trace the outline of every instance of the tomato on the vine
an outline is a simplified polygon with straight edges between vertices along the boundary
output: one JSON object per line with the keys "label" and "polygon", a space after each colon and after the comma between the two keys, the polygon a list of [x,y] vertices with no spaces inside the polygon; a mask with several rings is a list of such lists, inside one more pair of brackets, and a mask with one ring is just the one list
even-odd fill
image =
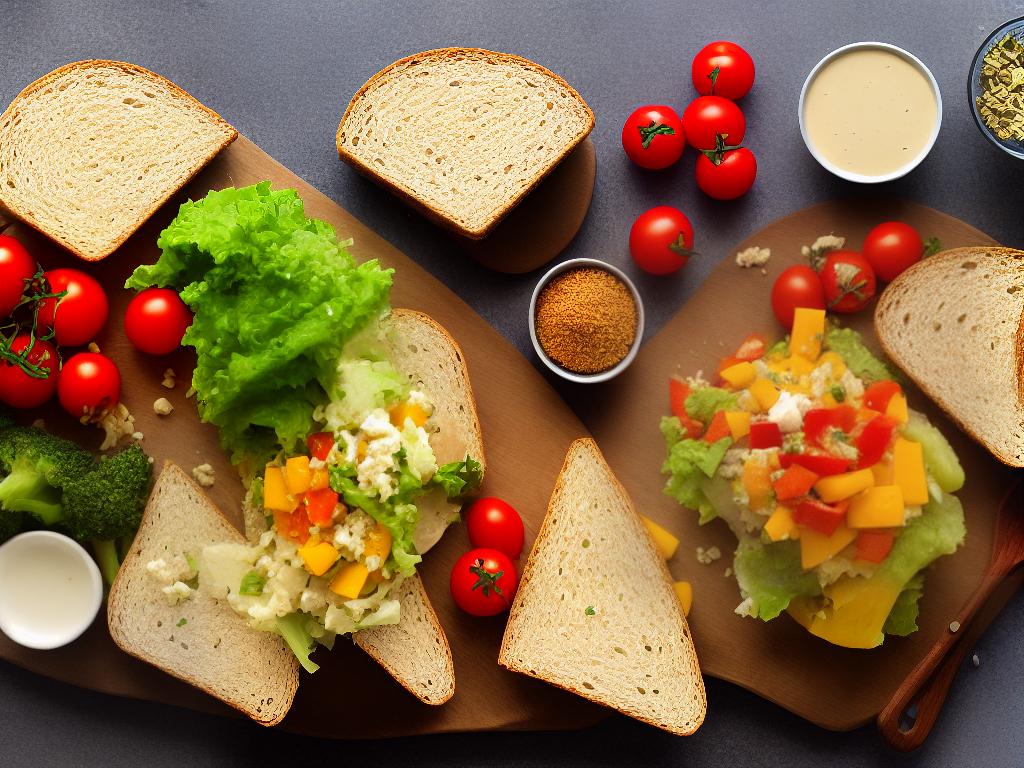
{"label": "tomato on the vine", "polygon": [[465,515],[469,538],[474,547],[492,548],[503,552],[514,560],[519,558],[524,544],[524,528],[522,520],[517,511],[505,501],[495,497],[486,497],[473,501]]}
{"label": "tomato on the vine", "polygon": [[907,223],[893,221],[879,224],[869,232],[865,239],[862,250],[863,256],[871,265],[879,279],[888,282],[894,280],[897,276],[924,257],[938,250],[938,242],[933,238],[925,243],[916,229]]}
{"label": "tomato on the vine", "polygon": [[60,368],[60,360],[57,350],[50,342],[38,339],[33,342],[28,333],[21,333],[12,340],[8,351],[16,355],[23,356],[21,365],[6,358],[0,359],[0,401],[12,407],[22,409],[37,407],[50,400],[57,388]]}
{"label": "tomato on the vine", "polygon": [[755,68],[753,60],[747,51],[737,44],[729,41],[715,41],[705,46],[694,57],[691,67],[691,75],[694,86],[701,95],[715,95],[734,100],[740,99],[748,93],[752,86],[755,78]]}
{"label": "tomato on the vine", "polygon": [[8,235],[0,234],[0,319],[5,318],[10,315],[22,298],[25,288],[25,282],[32,279],[36,272],[36,264],[34,260],[18,240]]}
{"label": "tomato on the vine", "polygon": [[792,327],[795,309],[800,307],[816,309],[825,309],[826,305],[824,290],[819,275],[808,265],[794,265],[783,270],[776,279],[771,292],[772,310],[779,323],[788,329]]}
{"label": "tomato on the vine", "polygon": [[682,122],[676,112],[670,107],[663,105],[647,105],[638,108],[630,115],[623,126],[621,138],[623,147],[628,157],[639,166],[649,169],[663,169],[673,164],[679,160],[686,146],[686,139]]}
{"label": "tomato on the vine", "polygon": [[876,293],[876,277],[871,265],[861,254],[852,251],[836,250],[828,253],[819,274],[828,310],[843,313],[852,313],[863,309]]}
{"label": "tomato on the vine", "polygon": [[458,559],[452,569],[450,580],[450,588],[453,599],[462,610],[474,616],[494,616],[509,609],[518,587],[518,574],[510,557],[497,549],[477,548],[467,552]]}
{"label": "tomato on the vine", "polygon": [[98,282],[89,275],[74,269],[62,268],[47,271],[42,274],[52,293],[67,292],[62,298],[48,298],[40,301],[38,319],[40,332],[52,331],[58,346],[82,346],[93,340],[106,323],[109,307],[105,292]]}
{"label": "tomato on the vine", "polygon": [[749,149],[745,148],[724,149],[702,152],[697,159],[695,171],[698,187],[707,195],[718,200],[731,200],[742,196],[751,188],[755,180],[757,167],[755,157]]}
{"label": "tomato on the vine", "polygon": [[125,332],[132,344],[142,352],[155,355],[166,355],[179,348],[183,335],[192,322],[192,314],[176,292],[172,289],[151,287],[142,291],[132,298],[125,312]]}
{"label": "tomato on the vine", "polygon": [[683,267],[693,253],[694,236],[692,226],[686,216],[676,208],[669,206],[657,206],[641,214],[632,225],[629,237],[629,245],[632,258],[641,269],[656,275],[666,275],[677,271]]}
{"label": "tomato on the vine", "polygon": [[700,96],[689,104],[682,116],[682,122],[688,142],[698,150],[715,150],[719,135],[724,138],[727,144],[737,146],[741,144],[745,134],[746,122],[743,113],[735,103],[720,96]]}
{"label": "tomato on the vine", "polygon": [[77,418],[97,416],[119,402],[121,382],[119,370],[111,359],[100,353],[85,352],[76,354],[64,363],[57,384],[58,399],[66,412]]}

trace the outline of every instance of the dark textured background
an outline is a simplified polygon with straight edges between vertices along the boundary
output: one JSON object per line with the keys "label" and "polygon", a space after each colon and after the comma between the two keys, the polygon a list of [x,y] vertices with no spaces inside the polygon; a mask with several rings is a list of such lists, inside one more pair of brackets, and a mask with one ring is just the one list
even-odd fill
{"label": "dark textured background", "polygon": [[[216,110],[269,153],[329,195],[452,286],[526,353],[529,348],[525,313],[535,276],[505,277],[487,272],[460,255],[445,236],[338,162],[332,137],[348,98],[370,75],[395,59],[424,49],[460,44],[524,54],[561,74],[583,94],[597,115],[598,176],[591,213],[567,255],[596,257],[618,263],[640,279],[651,334],[672,314],[731,246],[771,220],[818,200],[869,193],[912,198],[960,217],[1012,246],[1024,242],[1024,169],[980,137],[967,110],[966,79],[971,56],[989,31],[1009,18],[1024,15],[1024,3],[983,0],[936,2],[675,2],[343,2],[328,0],[289,2],[3,0],[0,4],[0,103],[7,103],[22,86],[59,65],[84,57],[132,60],[167,76]],[[1017,596],[977,649],[982,665],[963,669],[934,735],[919,753],[905,759],[889,751],[871,727],[847,735],[824,732],[733,686],[709,679],[709,719],[694,738],[680,740],[617,717],[600,728],[580,733],[445,736],[372,743],[317,742],[155,705],[128,702],[68,688],[0,663],[0,765],[253,766],[267,763],[436,766],[643,765],[802,766],[835,765],[1024,766],[1023,598]],[[892,42],[914,51],[934,70],[944,97],[943,129],[932,153],[913,174],[880,190],[856,188],[821,171],[802,145],[795,115],[800,83],[823,54],[847,42],[872,39]],[[632,168],[621,152],[618,136],[624,116],[642,102],[666,102],[681,109],[693,95],[688,62],[703,43],[721,37],[743,43],[758,62],[757,84],[742,104],[748,118],[747,143],[757,155],[760,171],[754,191],[741,201],[722,205],[702,198],[692,181],[693,153],[667,172],[651,173]],[[633,217],[653,204],[674,204],[691,216],[702,256],[673,279],[647,279],[629,265],[625,238]],[[339,716],[368,697],[364,691],[338,691]]]}

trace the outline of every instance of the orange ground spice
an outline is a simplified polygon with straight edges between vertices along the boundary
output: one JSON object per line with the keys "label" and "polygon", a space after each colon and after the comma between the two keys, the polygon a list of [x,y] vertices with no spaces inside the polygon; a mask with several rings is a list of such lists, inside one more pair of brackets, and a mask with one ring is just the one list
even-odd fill
{"label": "orange ground spice", "polygon": [[618,277],[601,268],[582,267],[556,275],[543,289],[537,300],[535,321],[538,340],[545,353],[560,366],[574,373],[595,374],[612,368],[627,355],[635,339],[637,326],[637,311],[631,291]]}

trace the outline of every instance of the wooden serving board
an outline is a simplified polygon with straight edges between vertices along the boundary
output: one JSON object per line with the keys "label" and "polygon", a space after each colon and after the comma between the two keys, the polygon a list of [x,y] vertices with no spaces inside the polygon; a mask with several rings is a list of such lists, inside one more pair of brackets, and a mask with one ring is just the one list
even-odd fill
{"label": "wooden serving board", "polygon": [[[980,582],[989,559],[996,509],[1014,474],[963,433],[914,387],[908,387],[910,407],[924,411],[949,439],[965,467],[967,482],[959,496],[965,507],[968,533],[965,546],[954,555],[942,559],[927,575],[918,632],[906,638],[890,638],[879,648],[866,651],[838,648],[808,634],[785,614],[768,624],[732,613],[741,599],[734,579],[724,577],[736,540],[722,520],[699,527],[696,513],[683,509],[661,491],[666,478],[659,471],[666,450],[657,423],[668,411],[667,381],[673,373],[715,372],[719,359],[731,353],[749,332],[762,332],[771,340],[784,335],[771,312],[769,296],[774,279],[785,267],[801,262],[800,247],[829,232],[847,237],[847,246],[858,250],[867,232],[880,221],[905,220],[926,236],[938,236],[944,247],[993,244],[993,239],[957,219],[916,204],[860,200],[817,204],[773,223],[738,245],[736,251],[752,245],[771,248],[772,257],[765,270],[739,268],[730,253],[683,309],[645,345],[631,368],[601,388],[590,391],[577,409],[640,510],[678,535],[683,543],[670,566],[675,577],[694,583],[694,606],[689,620],[703,672],[741,685],[811,721],[829,729],[848,730],[872,721]],[[872,328],[872,308],[847,320],[878,351]],[[712,565],[700,565],[695,558],[695,547],[718,545],[724,557]],[[979,625],[982,629],[1012,593],[1004,590]]]}

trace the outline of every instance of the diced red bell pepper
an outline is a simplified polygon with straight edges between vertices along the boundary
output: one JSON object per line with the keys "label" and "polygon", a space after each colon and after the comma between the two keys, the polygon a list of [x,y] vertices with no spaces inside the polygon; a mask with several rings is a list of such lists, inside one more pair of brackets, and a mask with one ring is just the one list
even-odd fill
{"label": "diced red bell pepper", "polygon": [[691,389],[687,382],[677,377],[670,377],[669,382],[669,391],[670,407],[672,414],[678,418],[687,437],[694,439],[699,438],[703,431],[703,424],[699,421],[690,417],[687,412],[685,406],[686,401],[691,393]]}
{"label": "diced red bell pepper", "polygon": [[808,493],[819,478],[817,474],[797,464],[792,464],[773,485],[778,500],[782,501],[804,496]]}
{"label": "diced red bell pepper", "polygon": [[892,397],[901,392],[901,387],[897,382],[890,380],[883,380],[871,384],[865,390],[863,398],[863,402],[866,407],[879,412],[884,413]]}
{"label": "diced red bell pepper", "polygon": [[856,465],[857,469],[869,467],[879,462],[891,443],[897,423],[894,419],[880,414],[867,423],[856,439],[855,444],[859,454]]}
{"label": "diced red bell pepper", "polygon": [[732,433],[725,415],[725,411],[717,411],[713,416],[711,421],[703,438],[706,442],[713,443],[727,437],[731,437]]}
{"label": "diced red bell pepper", "polygon": [[821,454],[807,453],[796,454],[780,453],[779,459],[781,467],[785,469],[795,464],[802,466],[820,476],[828,476],[842,473],[848,470],[852,462],[848,459]]}
{"label": "diced red bell pepper", "polygon": [[307,514],[305,503],[300,503],[293,512],[286,512],[277,510],[273,510],[274,526],[279,534],[300,544],[305,544],[310,535],[309,530],[311,523]]}
{"label": "diced red bell pepper", "polygon": [[762,422],[754,422],[750,424],[749,444],[752,449],[765,449],[782,446],[782,436],[779,427],[776,423],[764,421]]}
{"label": "diced red bell pepper", "polygon": [[314,525],[322,527],[330,525],[333,519],[333,514],[338,502],[338,494],[330,488],[307,491],[304,495],[305,504],[307,509],[308,520]]}
{"label": "diced red bell pepper", "polygon": [[864,530],[859,532],[856,542],[856,559],[874,563],[880,563],[886,558],[892,548],[895,536],[892,531],[880,531]]}
{"label": "diced red bell pepper", "polygon": [[334,444],[334,439],[332,434],[328,432],[311,433],[307,438],[307,445],[311,456],[321,461],[326,461]]}
{"label": "diced red bell pepper", "polygon": [[793,512],[793,518],[794,522],[817,531],[826,536],[831,536],[845,519],[848,503],[847,499],[831,505],[818,500],[809,498],[797,504]]}
{"label": "diced red bell pepper", "polygon": [[856,424],[857,416],[857,410],[849,405],[840,405],[830,408],[816,408],[808,410],[804,417],[803,424],[803,431],[807,442],[820,447],[829,430],[835,428],[847,433],[851,432]]}

